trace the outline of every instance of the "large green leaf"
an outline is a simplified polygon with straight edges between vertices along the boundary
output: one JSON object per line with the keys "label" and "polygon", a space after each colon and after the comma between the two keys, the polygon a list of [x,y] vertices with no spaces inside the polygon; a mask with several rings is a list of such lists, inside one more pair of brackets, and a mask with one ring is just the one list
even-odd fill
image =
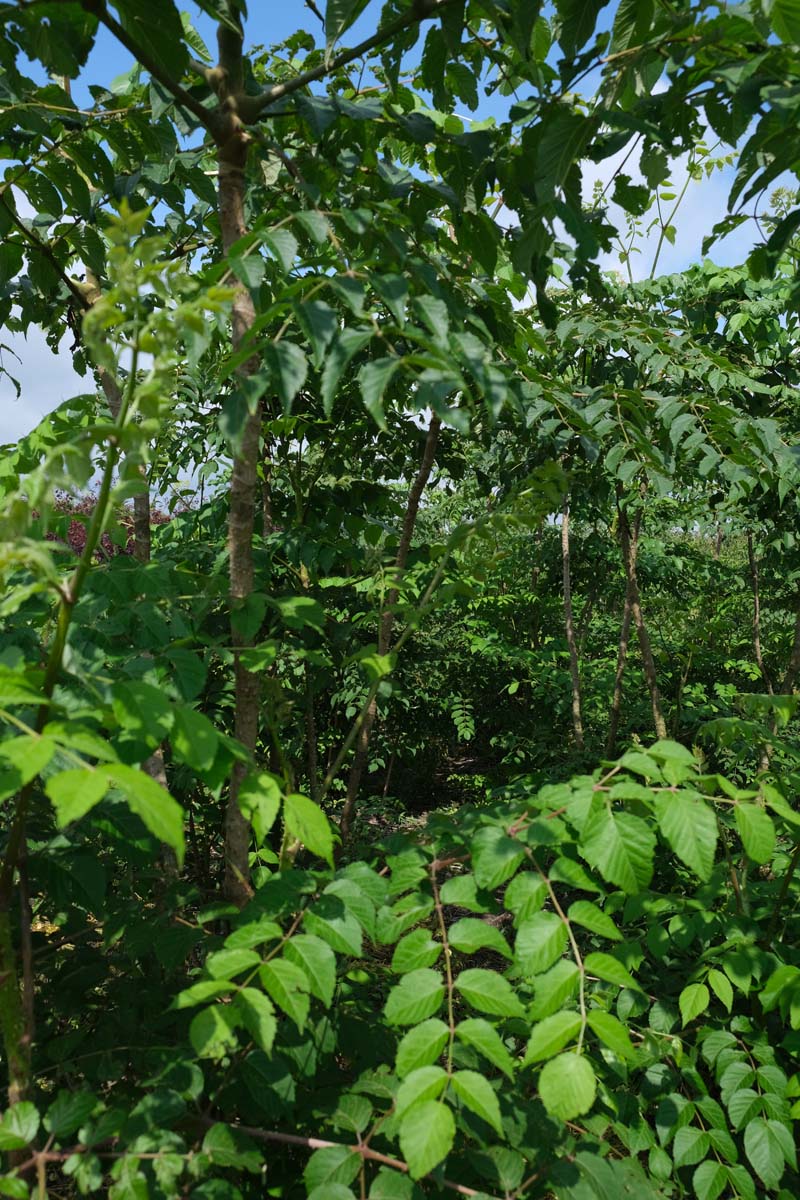
{"label": "large green leaf", "polygon": [[602,800],[590,813],[582,830],[581,849],[588,862],[599,870],[605,879],[632,894],[648,886],[652,877],[654,853],[656,841],[654,833],[643,819],[628,813],[612,811]]}
{"label": "large green leaf", "polygon": [[597,1088],[595,1074],[586,1056],[573,1053],[564,1053],[546,1063],[539,1076],[539,1093],[545,1107],[550,1115],[568,1121],[586,1113],[593,1105]]}
{"label": "large green leaf", "polygon": [[460,973],[455,981],[455,988],[471,1006],[482,1012],[492,1015],[512,1017],[524,1015],[524,1008],[508,980],[495,972],[480,968],[470,968]]}
{"label": "large green leaf", "polygon": [[398,984],[393,987],[388,996],[384,1010],[387,1022],[391,1025],[411,1025],[433,1016],[441,1006],[445,991],[441,974],[428,968],[421,968],[405,974]]}
{"label": "large green leaf", "polygon": [[656,800],[656,811],[661,831],[678,857],[703,880],[708,880],[714,865],[718,833],[716,816],[707,803],[698,795],[684,791],[662,793]]}
{"label": "large green leaf", "polygon": [[288,831],[312,852],[333,866],[333,834],[327,818],[319,806],[307,797],[298,793],[293,793],[286,796],[284,803],[284,818]]}
{"label": "large green leaf", "polygon": [[564,952],[567,944],[567,930],[563,921],[553,912],[541,911],[528,918],[520,924],[515,944],[515,959],[520,972],[526,976],[538,975],[549,969]]}
{"label": "large green leaf", "polygon": [[164,788],[143,771],[121,764],[110,764],[102,769],[112,784],[121,791],[132,811],[136,813],[154,836],[174,850],[179,863],[183,862],[185,849],[183,825],[183,810]]}
{"label": "large green leaf", "polygon": [[431,1171],[446,1158],[452,1147],[455,1136],[455,1123],[451,1112],[443,1103],[432,1100],[428,1100],[411,1108],[400,1124],[400,1147],[412,1178],[419,1179]]}
{"label": "large green leaf", "polygon": [[502,1137],[503,1129],[500,1108],[496,1093],[489,1081],[482,1075],[470,1070],[462,1070],[454,1073],[451,1079],[452,1088],[466,1106],[488,1124]]}
{"label": "large green leaf", "polygon": [[771,860],[775,847],[776,835],[773,821],[761,806],[753,803],[740,802],[735,805],[735,817],[738,830],[746,853],[755,863],[766,863]]}

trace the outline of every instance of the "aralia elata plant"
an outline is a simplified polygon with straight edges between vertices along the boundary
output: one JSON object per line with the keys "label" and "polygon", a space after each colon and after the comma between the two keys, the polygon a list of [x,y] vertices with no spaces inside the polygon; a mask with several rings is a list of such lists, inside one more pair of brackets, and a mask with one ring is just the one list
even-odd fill
{"label": "aralia elata plant", "polygon": [[[255,18],[239,0],[205,0],[197,7],[216,24],[216,54],[169,1],[2,4],[7,174],[0,188],[0,303],[12,332],[41,326],[55,347],[70,326],[74,363],[98,388],[59,407],[3,458],[0,786],[7,830],[0,874],[0,1020],[9,1102],[0,1124],[4,1195],[166,1196],[402,1200],[440,1193],[482,1197],[791,1196],[797,1189],[797,812],[796,324],[793,307],[796,212],[784,196],[746,270],[701,267],[635,284],[602,276],[595,262],[616,236],[606,210],[582,205],[581,166],[638,146],[643,183],[616,168],[612,195],[633,220],[669,199],[670,158],[701,159],[707,122],[739,164],[733,194],[748,203],[796,159],[797,16],[788,2],[735,10],[617,5],[608,31],[594,28],[602,6],[396,0],[351,50],[342,44],[367,5],[340,0],[308,15],[323,28],[247,54]],[[114,37],[135,63],[119,81],[96,80],[80,108],[76,80],[97,37]],[[79,554],[54,535],[53,497],[96,483]],[[143,514],[183,473],[215,483],[157,528]],[[97,554],[122,505],[137,500],[137,556]],[[652,276],[663,261],[673,217],[661,210]],[[595,67],[601,78],[591,105],[578,90]],[[717,224],[719,234],[753,217],[743,209]],[[25,77],[26,59],[45,68],[46,83]],[[482,102],[507,97],[485,121]]]}

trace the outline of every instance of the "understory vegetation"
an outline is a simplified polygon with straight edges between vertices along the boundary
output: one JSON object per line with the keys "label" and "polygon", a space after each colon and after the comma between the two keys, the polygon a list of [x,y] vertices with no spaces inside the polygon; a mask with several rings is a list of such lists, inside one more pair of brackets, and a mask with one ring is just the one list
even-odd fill
{"label": "understory vegetation", "polygon": [[[300,31],[274,46],[268,16],[238,0],[200,0],[184,15],[168,0],[18,0],[0,4],[0,305],[6,382],[34,329],[70,359],[86,386],[0,455],[0,1051],[5,1099],[0,1125],[0,1196],[137,1200],[416,1200],[443,1195],[495,1200],[793,1200],[800,1192],[795,1133],[800,1110],[800,736],[800,409],[798,402],[800,7],[797,0],[740,4],[501,0],[337,0],[297,7]],[[662,270],[698,179],[726,189],[728,211],[710,214],[704,255],[684,270]],[[735,268],[705,258],[737,230],[753,249]],[[103,73],[121,53],[130,69]]]}

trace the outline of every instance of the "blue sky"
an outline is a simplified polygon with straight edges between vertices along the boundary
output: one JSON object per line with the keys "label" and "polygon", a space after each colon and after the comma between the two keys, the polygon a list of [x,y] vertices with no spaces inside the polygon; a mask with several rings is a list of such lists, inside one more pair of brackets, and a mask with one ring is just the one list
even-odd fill
{"label": "blue sky", "polygon": [[[68,348],[70,339],[65,337],[60,354],[54,355],[45,344],[44,337],[34,329],[26,338],[5,334],[0,340],[11,345],[20,362],[4,353],[3,362],[20,381],[23,396],[17,401],[12,384],[0,375],[0,444],[12,441],[29,431],[47,412],[72,395],[85,391],[91,384],[88,378],[82,380],[73,373]],[[677,222],[678,234],[674,246],[665,245],[659,262],[659,273],[680,270],[699,259],[702,239],[725,212],[732,173],[730,167],[701,182],[689,185]],[[320,43],[325,40],[320,22],[302,0],[286,0],[282,5],[250,0],[250,14],[246,25],[248,45],[277,43],[301,28],[313,34]],[[88,83],[107,84],[131,68],[132,58],[112,36],[101,30],[82,76],[72,87],[76,103],[89,102]],[[751,246],[752,234],[747,225],[714,248],[712,256],[721,266],[741,263]],[[370,0],[359,20],[345,36],[349,46],[370,35],[376,27],[382,5],[381,0]],[[194,25],[214,55],[215,47],[215,25],[192,3],[187,10]],[[612,158],[596,167],[586,163],[587,199],[596,178],[605,184],[618,164]],[[648,275],[656,242],[654,234],[642,243],[642,254],[635,259],[634,274],[638,277]],[[495,96],[473,114],[477,118],[501,114],[506,102]],[[686,163],[675,163],[673,177],[679,191],[685,179]],[[601,15],[601,27],[607,28],[616,6],[612,2]],[[604,268],[622,270],[615,253],[601,261]],[[42,76],[33,66],[29,73]],[[318,6],[324,10],[324,0]]]}

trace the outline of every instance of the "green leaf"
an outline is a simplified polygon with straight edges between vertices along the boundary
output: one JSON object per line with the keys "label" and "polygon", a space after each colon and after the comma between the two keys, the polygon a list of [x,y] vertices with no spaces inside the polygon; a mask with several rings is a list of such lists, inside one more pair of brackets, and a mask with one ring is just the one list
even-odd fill
{"label": "green leaf", "polygon": [[599,935],[612,940],[620,940],[622,935],[611,918],[594,903],[590,901],[580,900],[571,904],[567,913],[568,920],[572,923],[580,925]]}
{"label": "green leaf", "polygon": [[114,713],[121,727],[152,748],[168,737],[174,721],[174,709],[160,688],[138,680],[114,684],[112,691]]}
{"label": "green leaf", "polygon": [[537,197],[544,202],[552,199],[556,191],[562,187],[573,164],[580,156],[596,129],[596,118],[584,116],[578,111],[563,104],[558,104],[545,113],[543,131],[538,146],[536,162],[536,177]]}
{"label": "green leaf", "polygon": [[336,396],[337,388],[343,374],[351,360],[369,343],[373,336],[372,329],[345,329],[334,340],[326,356],[322,375],[320,393],[325,416],[330,417]]}
{"label": "green leaf", "polygon": [[331,228],[326,216],[317,210],[310,209],[298,211],[295,215],[296,221],[302,226],[313,241],[318,245],[324,245],[331,235]]}
{"label": "green leaf", "polygon": [[631,814],[612,812],[603,800],[589,814],[584,825],[581,840],[581,849],[587,861],[598,869],[604,878],[630,894],[648,888],[652,877],[655,842],[655,836],[644,820]]}
{"label": "green leaf", "polygon": [[692,1183],[697,1200],[715,1200],[724,1190],[728,1180],[728,1173],[722,1163],[711,1161],[707,1161],[700,1164],[693,1174]]}
{"label": "green leaf", "polygon": [[747,1157],[751,1165],[766,1187],[771,1190],[777,1187],[783,1175],[785,1162],[781,1139],[775,1134],[774,1123],[759,1117],[749,1122],[744,1132],[744,1144]]}
{"label": "green leaf", "polygon": [[402,1117],[405,1112],[418,1103],[431,1099],[436,1099],[444,1090],[448,1083],[448,1073],[439,1065],[425,1065],[411,1072],[400,1085],[395,1098],[395,1109],[398,1117]]}
{"label": "green leaf", "polygon": [[693,1126],[685,1126],[677,1130],[673,1145],[673,1159],[676,1167],[681,1167],[698,1163],[705,1157],[710,1145],[710,1139],[708,1133]]}
{"label": "green leaf", "polygon": [[462,918],[450,927],[448,931],[448,940],[451,947],[462,953],[474,953],[481,949],[491,949],[508,959],[512,957],[511,952],[505,939],[497,928],[477,918]]}
{"label": "green leaf", "polygon": [[57,748],[56,743],[48,737],[41,736],[26,735],[0,742],[0,802],[13,795],[38,775],[48,764]]}
{"label": "green leaf", "polygon": [[308,979],[310,993],[319,998],[327,1008],[332,1003],[336,984],[336,959],[331,947],[316,936],[302,934],[293,936],[286,945],[284,955],[303,969]]}
{"label": "green leaf", "polygon": [[400,1124],[400,1147],[412,1178],[418,1180],[430,1172],[447,1157],[452,1147],[455,1136],[455,1123],[451,1112],[444,1104],[433,1100],[428,1100],[411,1108]]}
{"label": "green leaf", "polygon": [[531,1019],[540,1020],[559,1009],[578,992],[581,974],[573,960],[561,959],[545,974],[535,977],[535,998],[530,1010]]}
{"label": "green leaf", "polygon": [[353,1152],[348,1146],[334,1146],[320,1149],[314,1152],[309,1159],[303,1173],[303,1177],[308,1190],[325,1187],[336,1184],[349,1185],[359,1173],[363,1161],[360,1155]]}
{"label": "green leaf", "polygon": [[266,348],[266,354],[275,382],[285,415],[289,413],[294,399],[305,383],[308,371],[308,363],[304,352],[299,346],[286,340],[272,343]]}
{"label": "green leaf", "polygon": [[481,1055],[498,1068],[511,1080],[514,1076],[514,1062],[496,1029],[484,1018],[468,1018],[458,1023],[455,1030],[456,1038],[478,1051]]}
{"label": "green leaf", "polygon": [[301,321],[307,333],[313,349],[313,359],[315,367],[319,369],[325,363],[325,353],[330,343],[339,329],[339,319],[333,308],[323,301],[313,300],[301,303],[298,307],[298,313]]}
{"label": "green leaf", "polygon": [[308,933],[319,937],[326,942],[338,953],[360,958],[362,951],[362,928],[351,913],[347,910],[339,897],[331,895],[323,895],[303,914],[303,922]]}
{"label": "green leaf", "polygon": [[433,1063],[440,1055],[448,1039],[449,1033],[448,1027],[439,1018],[432,1018],[424,1021],[407,1032],[398,1045],[395,1064],[398,1077],[403,1078],[418,1068]]}
{"label": "green leaf", "polygon": [[176,1009],[182,1009],[195,1006],[212,998],[216,998],[233,990],[236,986],[229,980],[201,980],[180,992],[174,999],[171,1006]]}
{"label": "green leaf", "polygon": [[23,1101],[10,1106],[3,1115],[0,1125],[0,1150],[22,1149],[33,1142],[38,1132],[40,1120],[38,1112],[34,1104],[29,1101]]}
{"label": "green leaf", "polygon": [[189,1028],[190,1041],[198,1057],[220,1059],[236,1047],[237,1043],[235,1032],[237,1021],[237,1015],[231,1006],[214,1005],[199,1012],[193,1019]]}
{"label": "green leaf", "polygon": [[472,968],[461,972],[455,982],[455,988],[471,1006],[490,1015],[514,1017],[523,1016],[525,1011],[523,1006],[513,990],[508,980],[494,972],[480,968]]}
{"label": "green leaf", "polygon": [[235,1003],[241,1022],[250,1034],[257,1046],[267,1054],[271,1052],[277,1028],[277,1024],[272,1003],[261,991],[251,987],[244,987],[236,994]]}
{"label": "green leaf", "polygon": [[218,1122],[208,1130],[202,1144],[203,1152],[208,1155],[213,1165],[223,1168],[234,1170],[244,1170],[254,1174],[260,1174],[263,1160],[261,1153],[253,1140],[240,1130]]}
{"label": "green leaf", "polygon": [[514,952],[517,965],[521,973],[527,977],[538,975],[550,968],[563,954],[567,944],[568,936],[565,924],[555,913],[540,911],[525,920],[520,924],[517,934]]}
{"label": "green leaf", "polygon": [[251,949],[241,948],[221,950],[211,954],[205,962],[205,970],[214,979],[230,980],[246,971],[249,971],[261,963],[261,955]]}
{"label": "green leaf", "polygon": [[219,741],[216,730],[210,720],[201,713],[184,706],[175,710],[175,719],[171,742],[175,759],[200,772],[210,770],[214,762]]}
{"label": "green leaf", "polygon": [[392,969],[401,974],[424,967],[431,967],[442,952],[442,944],[431,937],[429,931],[421,928],[413,931],[402,939],[396,946],[392,959]]}
{"label": "green leaf", "polygon": [[499,1104],[496,1093],[487,1079],[476,1072],[469,1070],[462,1070],[454,1073],[451,1079],[451,1087],[468,1108],[493,1128],[503,1138],[503,1130]]}
{"label": "green leaf", "polygon": [[264,236],[264,242],[280,264],[285,273],[289,272],[293,266],[298,253],[298,241],[291,232],[285,229],[273,229]]}
{"label": "green leaf", "polygon": [[759,804],[737,802],[734,810],[737,827],[746,853],[753,862],[761,864],[770,862],[774,852],[776,836],[773,821]]}
{"label": "green leaf", "polygon": [[325,29],[326,41],[329,47],[338,40],[357,19],[366,7],[368,0],[329,0],[325,6]]}
{"label": "green leaf", "polygon": [[387,428],[383,407],[383,399],[386,388],[401,364],[401,359],[397,357],[385,357],[367,362],[361,368],[358,376],[362,399],[365,407],[375,421],[379,428],[383,430]]}
{"label": "green leaf", "polygon": [[113,764],[102,767],[110,782],[122,792],[131,810],[138,816],[153,835],[174,850],[179,864],[182,865],[185,851],[183,824],[183,810],[164,788],[144,772],[122,764]]}
{"label": "green leaf", "polygon": [[547,1017],[534,1026],[527,1047],[522,1065],[528,1065],[554,1056],[568,1043],[574,1039],[580,1030],[582,1023],[580,1015],[574,1012],[562,1011]]}
{"label": "green leaf", "polygon": [[310,989],[309,981],[304,971],[294,963],[282,958],[275,958],[263,964],[258,973],[263,985],[273,1001],[297,1026],[302,1034],[308,1016],[310,1004],[308,993]]}
{"label": "green leaf", "polygon": [[70,1135],[80,1128],[89,1118],[98,1105],[98,1098],[92,1093],[84,1091],[72,1092],[61,1090],[56,1099],[48,1108],[44,1121],[45,1128],[56,1137],[60,1138]]}
{"label": "green leaf", "polygon": [[626,1028],[618,1019],[611,1014],[600,1009],[596,1009],[589,1012],[587,1020],[590,1028],[617,1056],[625,1060],[635,1059],[636,1052]]}
{"label": "green leaf", "polygon": [[471,845],[472,862],[475,878],[479,887],[491,891],[497,888],[514,874],[524,858],[524,848],[517,840],[510,838],[500,826],[491,825],[480,828],[472,838]]}
{"label": "green leaf", "polygon": [[407,973],[389,993],[384,1010],[387,1023],[391,1025],[409,1025],[414,1024],[434,1015],[440,1008],[445,991],[441,975],[427,967]]}
{"label": "green leaf", "polygon": [[240,784],[237,800],[242,815],[251,823],[258,843],[263,844],[278,815],[280,809],[282,794],[280,783],[277,777],[268,772],[256,771],[247,774]]}
{"label": "green leaf", "polygon": [[599,951],[586,956],[584,960],[584,967],[587,975],[595,976],[618,986],[640,990],[639,986],[636,981],[619,960],[611,955]]}
{"label": "green leaf", "polygon": [[770,22],[774,31],[783,43],[800,44],[800,0],[773,0],[768,10]]}
{"label": "green leaf", "polygon": [[539,1075],[539,1095],[549,1115],[568,1121],[586,1113],[593,1105],[596,1093],[596,1079],[591,1065],[585,1056],[567,1052],[547,1062]]}
{"label": "green leaf", "polygon": [[718,833],[716,816],[708,804],[698,795],[684,791],[672,793],[663,793],[656,797],[656,809],[660,830],[677,856],[704,881],[710,877],[714,865]]}
{"label": "green leaf", "polygon": [[707,981],[711,989],[726,1008],[728,1012],[731,1012],[733,1001],[733,988],[727,976],[722,972],[716,969],[711,969],[708,974]]}
{"label": "green leaf", "polygon": [[544,880],[530,872],[523,872],[516,876],[508,885],[504,894],[504,903],[506,908],[516,916],[518,924],[523,921],[541,909],[547,897],[547,888]]}
{"label": "green leaf", "polygon": [[109,779],[102,771],[89,768],[76,768],[53,775],[46,781],[44,790],[55,807],[57,824],[61,828],[81,818],[104,798],[109,786]]}
{"label": "green leaf", "polygon": [[389,1168],[381,1167],[372,1182],[369,1193],[369,1200],[414,1200],[415,1185],[407,1175],[401,1174],[396,1170]]}
{"label": "green leaf", "polygon": [[333,835],[327,818],[318,805],[304,795],[293,793],[286,796],[284,803],[284,819],[289,832],[306,846],[308,850],[320,857],[333,867]]}
{"label": "green leaf", "polygon": [[598,15],[609,0],[557,0],[556,9],[561,26],[558,37],[560,44],[567,55],[571,55],[582,48],[595,29]]}
{"label": "green leaf", "polygon": [[679,1001],[683,1027],[707,1010],[710,1000],[710,995],[707,987],[703,984],[695,983],[684,988],[680,994]]}

